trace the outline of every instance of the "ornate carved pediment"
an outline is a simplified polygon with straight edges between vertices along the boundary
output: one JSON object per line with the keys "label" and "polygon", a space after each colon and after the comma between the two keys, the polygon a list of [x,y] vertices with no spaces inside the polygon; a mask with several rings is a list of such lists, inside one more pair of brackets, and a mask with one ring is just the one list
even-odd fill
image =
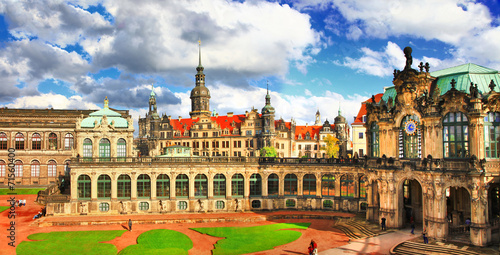
{"label": "ornate carved pediment", "polygon": [[454,87],[451,89],[442,96],[440,102],[439,101],[440,111],[441,113],[446,112],[468,112],[467,105],[468,105],[470,100],[466,93],[456,90]]}
{"label": "ornate carved pediment", "polygon": [[495,92],[491,92],[491,93],[483,98],[483,110],[484,108],[486,112],[496,112],[500,111],[500,93]]}

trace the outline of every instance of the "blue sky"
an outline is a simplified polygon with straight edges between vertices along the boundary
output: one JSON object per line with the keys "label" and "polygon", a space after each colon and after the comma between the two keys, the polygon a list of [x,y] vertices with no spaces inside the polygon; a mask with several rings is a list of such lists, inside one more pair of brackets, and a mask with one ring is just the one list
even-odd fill
{"label": "blue sky", "polygon": [[34,1],[0,1],[0,107],[18,108],[99,109],[107,95],[112,108],[129,109],[135,119],[145,115],[152,83],[154,84],[160,114],[189,117],[190,105],[189,93],[194,86],[195,69],[198,63],[198,39],[201,39],[202,63],[205,68],[207,85],[211,92],[211,109],[224,116],[227,112],[242,113],[253,108],[261,109],[265,104],[266,86],[268,82],[277,117],[289,121],[292,117],[300,124],[313,123],[316,110],[320,110],[323,122],[326,118],[333,120],[340,106],[343,114],[351,123],[362,102],[392,84],[393,69],[402,69],[405,62],[402,49],[407,46],[413,47],[414,69],[420,61],[429,62],[432,71],[467,63],[472,63],[500,70],[500,4],[494,0],[477,1],[461,0],[423,0],[413,1],[379,0],[237,1],[215,0],[170,1],[148,0],[138,2],[134,0]]}

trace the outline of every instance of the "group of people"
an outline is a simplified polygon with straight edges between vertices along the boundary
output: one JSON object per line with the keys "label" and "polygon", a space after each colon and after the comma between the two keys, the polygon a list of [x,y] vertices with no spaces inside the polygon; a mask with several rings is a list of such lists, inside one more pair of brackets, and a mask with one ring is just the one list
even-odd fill
{"label": "group of people", "polygon": [[16,205],[17,207],[26,206],[26,202],[25,198],[24,200],[22,199],[20,199],[16,201]]}
{"label": "group of people", "polygon": [[317,245],[315,241],[311,240],[311,242],[308,248],[308,254],[311,255],[316,255],[318,254]]}

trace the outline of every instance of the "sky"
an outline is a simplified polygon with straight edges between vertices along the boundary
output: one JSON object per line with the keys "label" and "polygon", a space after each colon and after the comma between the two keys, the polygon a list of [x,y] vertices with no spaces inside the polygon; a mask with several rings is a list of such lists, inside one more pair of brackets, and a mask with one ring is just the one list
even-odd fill
{"label": "sky", "polygon": [[146,115],[152,84],[156,93],[159,115],[188,118],[191,105],[190,92],[195,85],[194,79],[200,46],[207,86],[211,93],[210,107],[222,116],[230,112],[241,114],[254,108],[260,110],[265,104],[265,94],[268,85],[272,105],[276,108],[276,119],[295,120],[298,125],[314,124],[316,110],[321,112],[321,120],[333,121],[339,111],[351,124],[362,102],[392,85],[393,69],[403,69],[405,62],[403,50],[407,45],[413,48],[413,69],[421,62],[430,62],[431,72],[471,62],[500,71],[500,4],[495,0],[474,1],[466,0],[297,0],[286,1],[172,0],[84,0],[80,1],[46,0],[0,0],[0,107],[10,108],[101,109],[106,95],[112,108],[131,111],[137,131],[137,119]]}

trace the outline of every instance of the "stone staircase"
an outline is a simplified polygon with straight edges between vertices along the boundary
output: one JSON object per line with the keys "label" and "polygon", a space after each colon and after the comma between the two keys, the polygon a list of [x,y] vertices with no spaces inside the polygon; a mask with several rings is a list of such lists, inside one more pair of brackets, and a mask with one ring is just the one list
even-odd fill
{"label": "stone staircase", "polygon": [[379,233],[373,231],[369,228],[366,226],[370,226],[367,223],[354,220],[350,220],[346,221],[337,221],[334,227],[340,230],[346,234],[350,239],[356,239],[370,237],[378,235]]}
{"label": "stone staircase", "polygon": [[444,246],[438,245],[434,245],[419,243],[410,241],[406,241],[397,245],[391,249],[390,253],[394,255],[421,255],[438,254],[461,255],[479,255],[479,253],[462,249]]}

